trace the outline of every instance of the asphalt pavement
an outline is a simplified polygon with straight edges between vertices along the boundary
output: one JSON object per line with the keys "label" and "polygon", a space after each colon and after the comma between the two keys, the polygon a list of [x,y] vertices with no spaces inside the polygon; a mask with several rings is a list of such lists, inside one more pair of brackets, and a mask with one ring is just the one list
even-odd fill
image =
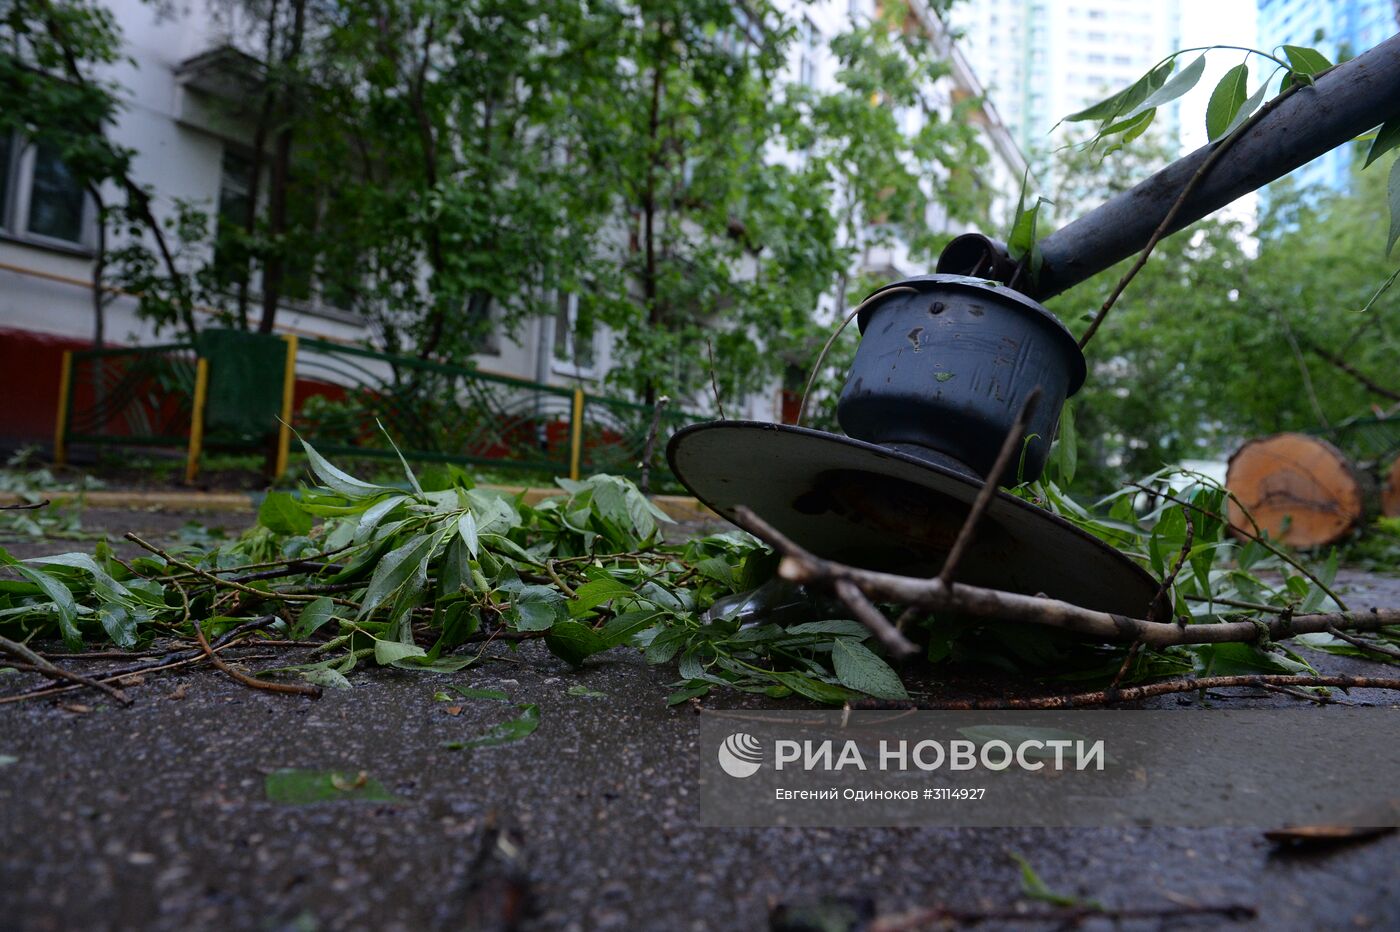
{"label": "asphalt pavement", "polygon": [[[452,675],[357,669],[352,690],[329,690],[317,701],[253,691],[208,668],[151,675],[126,691],[136,701],[125,709],[91,692],[0,705],[0,929],[750,929],[767,927],[773,908],[839,896],[884,915],[940,902],[962,910],[1037,909],[1022,896],[1016,853],[1028,859],[1051,888],[1115,907],[1152,907],[1186,903],[1243,904],[1258,912],[1254,919],[1199,916],[1122,922],[1090,918],[1084,928],[1400,929],[1400,836],[1297,853],[1280,851],[1254,829],[709,829],[698,826],[694,789],[700,758],[697,709],[664,705],[675,670],[648,666],[632,650],[613,649],[576,672],[530,642],[517,650],[492,645],[493,660]],[[286,768],[340,773],[346,798],[300,805],[269,800],[268,776]],[[194,515],[89,511],[84,526],[167,535]],[[515,743],[465,750],[448,749],[510,719],[527,703],[539,707],[539,730]],[[1343,573],[1343,581],[1360,604],[1400,604],[1400,579]],[[1012,692],[1034,687],[1002,678],[917,682],[932,694]],[[719,693],[704,700],[707,708],[802,708],[802,703]],[[503,691],[511,701],[436,698],[450,684]],[[75,548],[58,541],[4,542],[18,556]],[[1266,696],[1215,701],[1233,708],[1286,705],[1294,700]],[[36,684],[33,676],[0,676],[0,699]],[[1338,672],[1380,669],[1343,658],[1321,657],[1319,667]],[[252,670],[271,662],[270,650],[251,648],[241,658]],[[1394,697],[1357,690],[1344,702],[1393,704]],[[1164,697],[1147,705],[1193,712],[1191,698]],[[1038,928],[1002,919],[978,928]],[[201,518],[236,527],[239,516]]]}

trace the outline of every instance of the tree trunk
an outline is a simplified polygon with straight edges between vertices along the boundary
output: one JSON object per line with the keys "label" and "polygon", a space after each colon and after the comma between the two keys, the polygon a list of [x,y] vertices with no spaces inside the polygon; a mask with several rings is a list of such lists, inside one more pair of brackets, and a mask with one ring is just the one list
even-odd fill
{"label": "tree trunk", "polygon": [[[658,294],[658,274],[656,261],[655,218],[657,208],[656,191],[656,172],[662,159],[658,141],[660,125],[660,104],[663,79],[662,65],[659,61],[653,70],[649,116],[649,143],[651,147],[643,203],[643,244],[645,259],[643,279],[643,291],[649,329],[658,329],[662,323]],[[648,377],[644,392],[644,403],[648,406],[655,405],[658,393],[654,378]]]}
{"label": "tree trunk", "polygon": [[[253,149],[248,181],[248,202],[243,219],[245,242],[252,242],[257,222],[262,176],[266,154],[267,137],[276,104],[275,88],[270,81],[264,89],[263,100],[254,132]],[[244,254],[237,281],[237,313],[240,329],[248,331],[252,264],[250,256]],[[272,0],[267,17],[264,59],[269,65],[274,59],[278,35],[277,28],[280,0]]]}
{"label": "tree trunk", "polygon": [[[1371,508],[1370,489],[1365,478],[1339,449],[1322,439],[1298,433],[1284,433],[1248,441],[1230,459],[1226,485],[1262,529],[1267,530],[1271,538],[1299,548],[1321,547],[1339,541],[1362,524]],[[1229,518],[1233,528],[1253,530],[1253,525],[1234,500],[1229,503]]]}
{"label": "tree trunk", "polygon": [[[283,83],[280,89],[282,127],[277,137],[269,189],[269,233],[276,241],[285,236],[287,225],[287,196],[290,179],[295,108],[295,89],[287,74],[299,59],[305,28],[306,0],[294,0],[292,33],[282,64],[284,73],[277,79]],[[272,333],[285,277],[285,245],[278,242],[264,264],[262,315],[258,328],[261,333]]]}

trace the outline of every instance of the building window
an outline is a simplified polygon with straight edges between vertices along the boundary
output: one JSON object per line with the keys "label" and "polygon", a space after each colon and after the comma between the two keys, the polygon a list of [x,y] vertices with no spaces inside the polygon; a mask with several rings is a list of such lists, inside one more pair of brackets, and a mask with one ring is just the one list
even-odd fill
{"label": "building window", "polygon": [[252,175],[252,168],[250,160],[226,148],[222,160],[214,256],[214,264],[218,280],[227,285],[242,281],[248,273],[249,258],[243,239],[247,224]]}
{"label": "building window", "polygon": [[557,371],[578,376],[591,376],[595,372],[597,361],[597,345],[596,333],[590,323],[581,326],[579,311],[579,296],[575,293],[560,293],[555,321],[553,352]]}
{"label": "building window", "polygon": [[62,161],[56,147],[42,142],[36,148],[32,170],[31,193],[26,227],[29,233],[73,244],[81,244],[83,235],[86,194],[81,183]]}
{"label": "building window", "polygon": [[20,136],[6,134],[0,141],[0,228],[20,237],[82,247],[88,243],[92,214],[89,198],[82,183],[63,162],[59,150],[50,143],[27,144]]}

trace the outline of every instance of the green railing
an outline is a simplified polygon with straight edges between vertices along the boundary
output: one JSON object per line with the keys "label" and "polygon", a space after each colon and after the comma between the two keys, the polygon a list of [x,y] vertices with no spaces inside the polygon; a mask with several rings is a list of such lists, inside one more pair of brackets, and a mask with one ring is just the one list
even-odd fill
{"label": "green railing", "polygon": [[[637,475],[655,414],[651,406],[413,357],[397,356],[313,338],[282,338],[209,331],[197,344],[73,352],[65,356],[55,440],[56,459],[61,462],[70,442],[187,447],[187,477],[194,479],[205,443],[221,449],[267,451],[273,473],[285,471],[292,429],[328,456],[396,457],[395,446],[410,460],[484,466],[500,470],[570,476],[599,472]],[[651,472],[653,487],[675,487],[663,454],[673,431],[703,418],[684,411],[663,408],[652,452]]]}
{"label": "green railing", "polygon": [[[485,465],[504,470],[543,471],[572,476],[594,472],[637,473],[654,414],[651,408],[622,400],[436,362],[382,353],[313,339],[299,341],[296,370],[303,391],[315,392],[297,405],[294,423],[296,431],[319,449],[344,455],[395,456],[389,438],[411,459]],[[659,482],[670,477],[663,456],[671,432],[701,418],[684,412],[664,412],[651,458],[653,474]]]}
{"label": "green railing", "polygon": [[71,442],[154,446],[184,446],[190,429],[197,360],[193,347],[185,343],[161,346],[77,351],[66,356],[60,394],[59,421],[56,432],[56,454],[60,460],[67,445]]}

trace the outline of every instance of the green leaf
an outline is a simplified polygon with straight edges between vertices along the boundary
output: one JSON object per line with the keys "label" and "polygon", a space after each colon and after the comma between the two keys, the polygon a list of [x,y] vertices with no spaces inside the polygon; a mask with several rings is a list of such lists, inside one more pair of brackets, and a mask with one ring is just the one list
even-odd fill
{"label": "green leaf", "polygon": [[70,589],[50,574],[21,564],[0,547],[0,564],[10,565],[27,579],[36,584],[53,604],[57,612],[60,632],[66,646],[73,650],[81,647],[82,639],[77,625],[78,609]]}
{"label": "green leaf", "polygon": [[1057,472],[1056,481],[1063,488],[1071,485],[1076,474],[1078,461],[1078,446],[1074,420],[1070,405],[1066,403],[1062,410],[1058,426],[1057,434],[1051,458]]}
{"label": "green leaf", "polygon": [[1027,209],[1019,209],[1016,217],[1010,237],[1007,244],[1009,253],[1012,258],[1018,259],[1028,254],[1035,243],[1035,237],[1039,208],[1045,202],[1043,198],[1038,198],[1036,204]]}
{"label": "green leaf", "polygon": [[582,684],[576,684],[569,687],[565,694],[573,697],[590,698],[606,698],[608,694],[595,690],[591,689]]}
{"label": "green leaf", "polygon": [[530,735],[539,727],[539,712],[536,704],[518,706],[523,711],[520,716],[509,721],[499,724],[478,737],[469,740],[447,742],[443,744],[443,748],[456,750],[497,746],[518,741]]}
{"label": "green leaf", "polygon": [[686,630],[679,628],[665,628],[645,649],[644,654],[648,663],[655,665],[669,662],[679,652],[687,637]]}
{"label": "green leaf", "polygon": [[1363,167],[1367,167],[1379,157],[1400,145],[1400,116],[1392,119],[1381,126],[1368,151]]}
{"label": "green leaf", "polygon": [[1133,118],[1119,122],[1102,131],[1101,139],[1121,133],[1119,139],[1105,149],[1104,157],[1123,148],[1144,134],[1155,119],[1156,108],[1145,111]]}
{"label": "green leaf", "polygon": [[593,629],[577,621],[565,620],[553,623],[546,638],[546,645],[552,653],[574,666],[580,666],[585,658],[606,648],[607,644],[603,640]]}
{"label": "green leaf", "polygon": [[396,591],[427,562],[434,548],[437,536],[430,534],[419,534],[385,555],[375,568],[358,616],[363,619]]}
{"label": "green leaf", "polygon": [[1385,254],[1389,256],[1400,236],[1400,159],[1397,159],[1390,171],[1388,182],[1388,195],[1390,219],[1390,225]]}
{"label": "green leaf", "polygon": [[90,574],[93,578],[94,586],[110,600],[119,600],[131,598],[134,593],[113,578],[92,556],[77,551],[63,554],[31,558],[23,562],[33,564],[63,566],[81,570]]}
{"label": "green leaf", "polygon": [[1261,105],[1267,93],[1267,84],[1263,82],[1243,104],[1233,119],[1226,127],[1223,136],[1228,136],[1241,126]]}
{"label": "green leaf", "polygon": [[1062,907],[1076,907],[1099,910],[1103,907],[1095,901],[1057,892],[1051,889],[1040,877],[1026,858],[1014,852],[1010,855],[1020,866],[1023,894],[1029,898]]}
{"label": "green leaf", "polygon": [[819,702],[830,704],[841,704],[852,698],[854,694],[845,689],[812,678],[804,674],[793,671],[779,671],[768,674],[773,678],[796,693]]}
{"label": "green leaf", "polygon": [[329,598],[324,596],[315,599],[305,605],[289,632],[289,637],[294,640],[302,640],[308,637],[322,626],[334,618],[335,603]]}
{"label": "green leaf", "polygon": [[700,575],[718,582],[730,590],[736,590],[738,585],[733,568],[728,562],[719,557],[709,557],[697,563],[695,569]]}
{"label": "green leaf", "polygon": [[1282,48],[1292,68],[1292,73],[1310,77],[1330,68],[1332,64],[1328,58],[1316,49],[1285,44]]}
{"label": "green leaf", "polygon": [[519,592],[512,596],[511,607],[505,614],[505,620],[510,627],[519,631],[542,631],[550,629],[556,622],[567,620],[567,608],[563,595],[548,586],[532,585],[522,587]]}
{"label": "green leaf", "polygon": [[1174,61],[1167,61],[1146,74],[1127,88],[1083,110],[1064,118],[1064,122],[1095,121],[1107,122],[1135,109],[1166,83],[1174,68]]}
{"label": "green leaf", "polygon": [[1247,98],[1247,87],[1249,74],[1247,64],[1242,63],[1230,69],[1222,78],[1212,93],[1207,106],[1206,123],[1208,138],[1214,140],[1222,136],[1235,119]]}
{"label": "green leaf", "polygon": [[407,495],[395,495],[383,499],[375,503],[365,510],[356,526],[353,540],[357,543],[361,543],[369,539],[375,530],[386,517],[398,506],[411,500]]}
{"label": "green leaf", "polygon": [[109,604],[101,606],[98,610],[99,621],[111,640],[118,646],[127,649],[135,647],[138,640],[136,632],[137,619],[123,607]]}
{"label": "green leaf", "polygon": [[860,642],[847,639],[839,639],[833,644],[832,655],[835,672],[841,683],[851,689],[879,698],[898,700],[907,699],[908,695],[898,675],[885,661]]}
{"label": "green leaf", "polygon": [[273,491],[265,496],[258,510],[258,523],[276,534],[288,536],[308,534],[312,526],[312,517],[300,507],[297,501],[290,493]]}
{"label": "green leaf", "polygon": [[570,612],[574,615],[580,615],[606,602],[620,600],[635,600],[639,597],[633,588],[609,577],[591,580],[576,589],[574,598],[570,604]]}
{"label": "green leaf", "polygon": [[1187,649],[1198,658],[1197,671],[1200,675],[1223,676],[1262,674],[1280,674],[1297,675],[1312,672],[1306,665],[1298,662],[1279,652],[1264,650],[1250,643],[1232,642],[1223,642],[1214,644],[1194,645]]}
{"label": "green leaf", "polygon": [[704,695],[710,691],[712,684],[702,682],[689,685],[668,695],[665,703],[669,706],[674,706]]}
{"label": "green leaf", "polygon": [[309,669],[298,671],[300,676],[308,683],[328,688],[345,689],[353,688],[351,682],[340,672],[329,667],[317,667]]}
{"label": "green leaf", "polygon": [[376,639],[374,643],[374,651],[375,659],[378,664],[387,666],[406,659],[426,656],[426,651],[418,645],[389,640]]}
{"label": "green leaf", "polygon": [[380,430],[388,441],[399,459],[405,474],[411,486],[419,498],[424,497],[424,491],[418,480],[417,476],[413,472],[398,446],[380,420],[376,418],[376,423]]}
{"label": "green leaf", "polygon": [[304,804],[332,801],[355,801],[398,802],[397,798],[388,792],[381,783],[362,773],[354,775],[344,773],[282,769],[268,774],[265,779],[265,794],[270,802],[286,804]]}
{"label": "green leaf", "polygon": [[1154,109],[1177,99],[1190,91],[1199,81],[1204,71],[1207,57],[1203,54],[1173,75],[1169,80],[1137,106],[1128,115],[1134,117],[1149,109]]}
{"label": "green leaf", "polygon": [[313,472],[327,488],[347,498],[358,499],[373,497],[392,490],[385,487],[364,482],[349,475],[328,462],[308,443],[303,438],[301,442]]}
{"label": "green leaf", "polygon": [[787,636],[829,634],[845,638],[863,639],[870,635],[870,630],[859,622],[846,619],[838,619],[802,623],[786,628]]}
{"label": "green leaf", "polygon": [[458,521],[458,533],[472,559],[477,557],[479,550],[479,539],[476,521],[473,514],[469,511],[463,513]]}

